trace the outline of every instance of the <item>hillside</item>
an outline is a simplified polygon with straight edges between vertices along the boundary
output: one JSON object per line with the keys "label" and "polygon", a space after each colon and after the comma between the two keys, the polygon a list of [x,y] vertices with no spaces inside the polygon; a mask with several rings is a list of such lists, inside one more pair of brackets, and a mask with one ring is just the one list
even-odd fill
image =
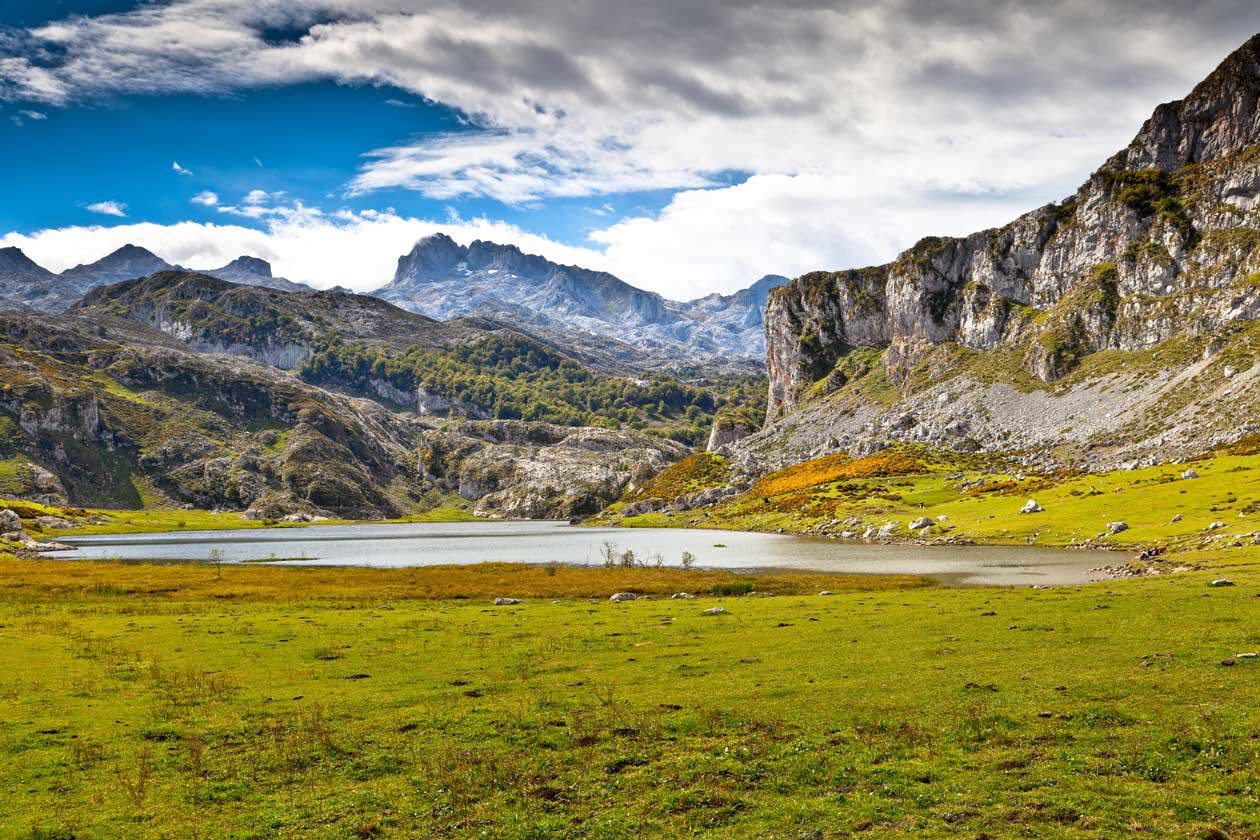
{"label": "hillside", "polygon": [[1260,177],[1260,40],[1258,36],[1230,56],[1183,100],[1159,106],[1129,146],[1109,159],[1069,198],[1027,213],[1006,226],[960,238],[926,238],[886,266],[805,275],[770,294],[766,318],[770,386],[767,429],[737,445],[736,458],[754,473],[836,450],[865,455],[895,441],[916,441],[958,450],[1012,453],[1030,464],[1105,467],[1186,457],[1260,431]]}
{"label": "hillside", "polygon": [[763,405],[764,384],[752,377],[691,383],[600,367],[600,354],[577,355],[502,324],[481,320],[437,321],[398,309],[380,299],[338,292],[283,292],[181,271],[166,271],[93,290],[65,316],[1,315],[0,365],[5,383],[0,403],[0,494],[60,503],[110,507],[173,505],[242,511],[265,519],[300,514],[369,518],[394,517],[451,505],[487,515],[548,517],[592,514],[705,439],[717,410]]}

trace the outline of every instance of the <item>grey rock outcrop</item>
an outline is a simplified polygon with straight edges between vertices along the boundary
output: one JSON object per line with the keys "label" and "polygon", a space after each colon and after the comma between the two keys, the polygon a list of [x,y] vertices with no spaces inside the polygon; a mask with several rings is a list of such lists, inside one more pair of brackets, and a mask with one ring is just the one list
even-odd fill
{"label": "grey rock outcrop", "polygon": [[[886,266],[806,274],[770,293],[766,316],[769,395],[766,430],[734,445],[737,454],[771,465],[833,451],[872,452],[894,441],[916,441],[965,450],[1018,451],[1096,449],[1106,463],[1154,451],[1166,456],[1256,433],[1259,357],[1244,328],[1260,314],[1260,35],[1240,48],[1183,100],[1158,107],[1129,146],[1104,163],[1073,196],[1027,213],[1005,226],[958,238],[927,237]],[[1142,371],[1116,367],[1091,377],[1089,362],[1101,351],[1148,352]],[[1157,351],[1172,339],[1204,350],[1202,359]],[[1215,358],[1224,346],[1235,359]],[[878,388],[879,402],[863,396]]]}
{"label": "grey rock outcrop", "polygon": [[664,358],[687,360],[719,356],[760,357],[764,352],[763,315],[769,290],[787,281],[776,275],[765,276],[748,288],[729,295],[716,294],[690,301],[673,301],[635,287],[610,274],[573,266],[561,265],[513,246],[478,240],[464,247],[442,232],[420,239],[409,253],[399,258],[393,281],[371,294],[414,312],[443,320],[469,315],[482,315],[531,328],[575,330],[623,341]]}

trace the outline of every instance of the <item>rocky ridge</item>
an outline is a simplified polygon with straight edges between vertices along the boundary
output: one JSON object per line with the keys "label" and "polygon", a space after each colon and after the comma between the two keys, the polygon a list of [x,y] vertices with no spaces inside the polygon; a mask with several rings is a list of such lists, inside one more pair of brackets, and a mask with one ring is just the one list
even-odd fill
{"label": "rocky ridge", "polygon": [[623,341],[661,359],[678,361],[718,356],[760,357],[764,352],[762,320],[768,290],[788,280],[776,275],[766,276],[749,288],[730,295],[711,295],[688,302],[672,301],[637,288],[608,273],[554,263],[538,255],[525,254],[515,246],[478,240],[465,247],[441,232],[420,240],[408,254],[400,258],[393,281],[372,293],[405,309],[443,320],[478,313],[533,328],[577,330]]}
{"label": "rocky ridge", "polygon": [[1107,466],[1130,461],[1175,456],[1255,432],[1260,393],[1256,372],[1260,343],[1254,325],[1260,309],[1260,35],[1239,49],[1183,100],[1159,106],[1129,146],[1104,163],[1073,196],[1023,215],[1004,227],[957,238],[925,238],[889,265],[807,274],[770,294],[766,317],[769,387],[768,428],[735,446],[751,470],[835,451],[868,452],[898,440],[915,440],[953,448],[1024,453],[1035,459]]}
{"label": "rocky ridge", "polygon": [[[65,311],[90,291],[99,287],[167,271],[187,271],[179,266],[171,264],[144,248],[128,244],[94,262],[73,267],[58,274],[48,271],[31,260],[17,247],[0,248],[0,308],[56,313]],[[241,256],[221,268],[205,270],[199,273],[238,283],[260,286],[285,291],[315,291],[309,286],[273,276],[270,264],[256,257]]]}

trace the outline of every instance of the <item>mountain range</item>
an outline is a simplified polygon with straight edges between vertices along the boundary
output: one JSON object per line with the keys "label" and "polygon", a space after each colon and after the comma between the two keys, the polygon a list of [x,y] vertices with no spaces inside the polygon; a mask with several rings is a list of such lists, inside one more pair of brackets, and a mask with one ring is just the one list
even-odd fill
{"label": "mountain range", "polygon": [[541,256],[525,254],[518,247],[477,240],[463,247],[441,232],[420,240],[408,254],[400,258],[393,281],[371,293],[406,309],[440,319],[472,314],[483,314],[541,328],[567,328],[615,338],[664,357],[690,359],[715,356],[764,356],[763,312],[768,290],[787,282],[787,278],[768,274],[749,288],[731,295],[712,295],[692,301],[673,301],[633,286],[608,273],[554,263]]}
{"label": "mountain range", "polygon": [[[56,496],[77,502],[139,500],[149,487],[176,503],[247,509],[260,516],[323,510],[358,516],[388,516],[459,497],[489,515],[584,515],[605,505],[688,451],[711,425],[727,486],[704,488],[716,498],[739,493],[772,470],[825,456],[860,457],[903,442],[954,452],[991,453],[1045,474],[1181,461],[1244,439],[1260,441],[1260,40],[1258,35],[1234,53],[1184,99],[1158,106],[1129,145],[1104,162],[1075,193],[996,228],[961,237],[927,237],[885,265],[762,279],[744,291],[678,303],[636,288],[609,274],[554,263],[510,246],[429,236],[400,259],[394,280],[372,295],[276,289],[267,264],[244,257],[212,273],[175,270],[145,250],[129,246],[94,264],[53,275],[11,248],[0,251],[0,290],[31,313],[0,316],[0,467],[0,491]],[[728,376],[715,384],[652,372],[652,365],[744,352],[764,333],[768,387],[764,402],[749,397],[758,380]],[[763,428],[749,418],[765,404]]]}
{"label": "mountain range", "polygon": [[[715,294],[682,303],[637,288],[609,274],[555,263],[512,246],[477,240],[464,247],[442,233],[418,241],[412,251],[400,258],[394,280],[371,294],[410,311],[440,320],[468,316],[483,316],[558,335],[577,331],[622,344],[623,361],[674,363],[716,357],[764,358],[763,314],[769,289],[787,282],[787,278],[769,274],[747,289],[728,295]],[[0,249],[0,303],[15,309],[45,312],[64,312],[93,288],[171,270],[184,270],[135,245],[127,245],[97,261],[54,274],[29,259],[18,247]],[[224,280],[286,291],[314,291],[310,286],[273,276],[270,264],[256,257],[242,256],[223,267],[197,272]]]}
{"label": "mountain range", "polygon": [[[57,274],[38,265],[17,247],[0,248],[0,307],[50,313],[63,312],[93,288],[164,271],[179,269],[146,249],[132,244],[127,244],[94,262],[75,266]],[[310,286],[273,276],[270,264],[256,257],[241,256],[224,266],[199,272],[226,280],[287,291],[314,291]]]}

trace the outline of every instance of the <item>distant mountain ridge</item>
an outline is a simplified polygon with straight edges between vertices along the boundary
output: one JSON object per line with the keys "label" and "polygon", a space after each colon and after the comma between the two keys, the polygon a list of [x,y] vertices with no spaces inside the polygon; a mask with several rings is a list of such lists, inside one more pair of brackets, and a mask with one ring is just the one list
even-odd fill
{"label": "distant mountain ridge", "polygon": [[768,274],[748,289],[729,295],[713,294],[693,301],[674,301],[638,288],[609,273],[555,263],[543,257],[522,252],[519,247],[478,240],[464,247],[442,232],[420,239],[409,253],[400,258],[393,281],[371,293],[408,310],[441,319],[481,313],[531,326],[553,328],[560,325],[626,341],[668,358],[764,355],[763,311],[769,289],[788,283],[788,278]]}
{"label": "distant mountain ridge", "polygon": [[[582,341],[616,341],[629,353],[666,365],[680,362],[731,359],[756,362],[765,355],[764,312],[769,291],[788,282],[786,277],[768,274],[748,288],[728,295],[715,293],[690,301],[675,301],[634,286],[609,273],[554,262],[511,245],[478,240],[465,247],[440,232],[419,240],[410,252],[400,257],[393,280],[370,294],[409,311],[440,320],[479,316]],[[0,308],[51,313],[66,311],[95,288],[170,271],[190,271],[130,243],[92,263],[79,265],[57,274],[38,265],[17,248],[0,249]],[[315,291],[310,286],[274,276],[269,263],[254,256],[240,256],[223,267],[196,272],[227,281],[285,291]]]}
{"label": "distant mountain ridge", "polygon": [[[186,270],[180,266],[169,263],[143,247],[127,244],[94,262],[75,266],[58,274],[43,268],[16,247],[0,248],[0,307],[45,312],[63,312],[94,288],[172,270]],[[241,256],[221,268],[205,270],[199,273],[238,283],[261,286],[284,291],[314,291],[312,287],[274,276],[269,263],[257,257]]]}

